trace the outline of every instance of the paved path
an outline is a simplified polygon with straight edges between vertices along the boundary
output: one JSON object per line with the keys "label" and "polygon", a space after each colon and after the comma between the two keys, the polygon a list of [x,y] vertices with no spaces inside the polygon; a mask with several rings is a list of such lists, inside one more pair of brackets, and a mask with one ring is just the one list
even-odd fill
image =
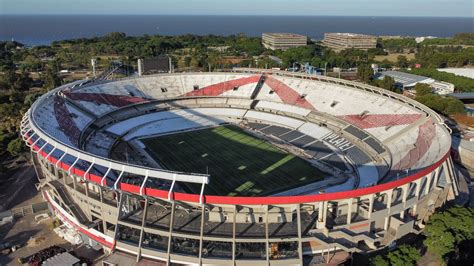
{"label": "paved path", "polygon": [[41,250],[53,245],[57,245],[65,247],[70,247],[70,244],[56,235],[52,229],[52,218],[38,223],[34,219],[34,213],[21,218],[16,218],[14,222],[11,224],[0,226],[0,242],[13,242],[21,246],[18,250],[8,255],[0,255],[0,265],[18,265],[17,261],[19,258],[29,256]]}

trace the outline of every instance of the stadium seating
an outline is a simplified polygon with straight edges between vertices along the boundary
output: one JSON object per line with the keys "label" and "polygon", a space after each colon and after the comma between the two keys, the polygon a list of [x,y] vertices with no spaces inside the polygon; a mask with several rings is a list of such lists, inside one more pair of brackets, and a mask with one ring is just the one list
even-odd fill
{"label": "stadium seating", "polygon": [[248,76],[242,77],[235,79],[229,80],[225,80],[218,83],[210,83],[210,85],[202,86],[195,84],[192,91],[187,92],[184,96],[217,96],[225,94],[225,96],[230,97],[234,97],[241,96],[239,97],[249,98],[258,81],[260,78],[259,74],[252,76]]}
{"label": "stadium seating", "polygon": [[105,133],[98,131],[88,138],[88,140],[84,143],[86,144],[85,149],[85,150],[106,158],[110,149],[114,143],[115,140],[116,139]]}
{"label": "stadium seating", "polygon": [[339,116],[339,117],[352,124],[356,125],[360,128],[364,129],[393,126],[404,125],[411,124],[419,119],[424,115],[418,114],[370,114],[366,115],[351,115]]}
{"label": "stadium seating", "polygon": [[42,128],[48,132],[50,136],[66,144],[72,145],[73,144],[62,130],[59,124],[55,115],[54,102],[55,96],[51,96],[46,99],[44,103],[34,114],[34,119],[38,126]]}
{"label": "stadium seating", "polygon": [[[308,108],[313,108],[319,111],[328,113],[336,116],[366,130],[377,137],[383,140],[395,134],[410,124],[425,116],[420,112],[406,106],[386,98],[379,97],[373,94],[336,85],[311,80],[297,79],[286,77],[274,76],[267,79],[267,84],[271,85],[281,92],[278,96],[285,102]],[[270,100],[267,94],[261,94],[261,99],[266,99]],[[300,99],[302,95],[305,95],[304,99]]]}
{"label": "stadium seating", "polygon": [[144,98],[146,96],[138,87],[134,79],[128,79],[126,80],[110,82],[92,83],[78,88],[73,90],[72,93],[95,93],[102,94],[119,95],[135,97],[140,97]]}
{"label": "stadium seating", "polygon": [[273,110],[277,110],[283,112],[287,112],[295,114],[300,114],[298,115],[305,116],[307,115],[312,111],[310,110],[299,107],[275,102],[265,101],[259,101],[255,108],[257,110],[261,109],[264,110],[268,109]]}
{"label": "stadium seating", "polygon": [[435,135],[435,128],[434,124],[430,121],[429,121],[424,124],[419,126],[418,135],[413,148],[408,151],[408,152],[401,160],[398,164],[394,166],[394,169],[409,169],[413,167],[426,153],[430,147]]}
{"label": "stadium seating", "polygon": [[283,117],[271,114],[261,112],[253,111],[249,110],[244,117],[250,120],[265,121],[272,121],[276,124],[280,124],[280,125],[293,128],[297,128],[303,124],[303,122],[302,121],[286,117]]}
{"label": "stadium seating", "polygon": [[128,131],[138,126],[146,124],[151,122],[179,117],[179,115],[173,112],[168,112],[164,111],[162,112],[156,112],[139,116],[124,120],[120,122],[114,124],[107,128],[106,131],[114,134],[120,136],[124,134]]}
{"label": "stadium seating", "polygon": [[181,75],[157,75],[153,76],[149,76],[136,79],[135,81],[137,85],[144,94],[149,98],[158,99],[162,99],[178,97],[186,92],[186,90],[183,84]]}
{"label": "stadium seating", "polygon": [[54,99],[54,114],[58,123],[59,127],[65,134],[73,145],[78,145],[78,143],[81,131],[77,126],[68,109],[66,106],[65,100],[61,97],[56,96]]}
{"label": "stadium seating", "polygon": [[[92,114],[98,117],[108,114],[111,125],[106,128],[104,132],[96,132],[90,136],[85,148],[89,151],[105,157],[116,136],[124,136],[124,141],[151,135],[164,134],[215,126],[239,119],[250,121],[249,127],[303,149],[312,159],[328,162],[343,171],[347,170],[345,159],[351,161],[364,180],[360,180],[360,186],[366,186],[376,182],[376,178],[391,169],[387,181],[407,169],[417,170],[428,166],[439,158],[444,146],[434,136],[446,134],[420,111],[398,101],[372,93],[327,82],[267,74],[210,73],[194,74],[165,74],[126,79],[112,82],[93,82],[68,88],[57,94],[49,96],[34,114],[35,122],[53,137],[66,144],[77,146],[82,132],[93,119]],[[328,128],[294,118],[277,115],[286,113],[302,117],[307,116],[313,110],[326,113],[354,125],[345,127],[343,133],[348,133],[358,138],[379,153],[390,164],[377,163],[364,151],[353,145],[340,149],[325,139],[333,133]],[[163,99],[187,96],[224,96],[230,99],[209,97],[201,100],[192,99],[182,100],[184,106],[188,103],[191,109],[172,110],[148,113],[150,109],[131,108],[125,113],[108,113],[133,104],[146,103],[155,99]],[[255,90],[257,83],[264,80],[260,91]],[[389,152],[385,154],[385,149],[375,139],[385,144]],[[140,115],[134,116],[136,110],[140,110]],[[265,112],[272,109],[272,113]],[[228,106],[233,108],[222,108]]]}
{"label": "stadium seating", "polygon": [[225,122],[224,120],[191,114],[182,113],[177,117],[172,117],[165,119],[152,122],[132,129],[122,138],[126,141],[136,138],[144,136],[160,135],[169,133],[174,132],[184,131],[201,128],[216,126]]}
{"label": "stadium seating", "polygon": [[276,93],[281,100],[285,103],[302,107],[308,109],[316,109],[308,100],[303,97],[304,93],[299,93],[293,88],[289,86],[283,82],[269,75],[265,80],[265,84],[275,93]]}

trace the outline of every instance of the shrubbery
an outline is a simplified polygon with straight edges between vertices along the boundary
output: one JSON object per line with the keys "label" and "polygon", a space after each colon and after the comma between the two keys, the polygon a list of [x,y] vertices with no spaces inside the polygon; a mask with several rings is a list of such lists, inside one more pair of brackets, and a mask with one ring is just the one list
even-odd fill
{"label": "shrubbery", "polygon": [[455,85],[456,90],[460,91],[469,92],[474,92],[474,79],[466,78],[468,77],[457,76],[451,73],[442,72],[435,69],[420,68],[418,69],[413,69],[408,73],[430,77],[434,79],[442,81],[451,83]]}

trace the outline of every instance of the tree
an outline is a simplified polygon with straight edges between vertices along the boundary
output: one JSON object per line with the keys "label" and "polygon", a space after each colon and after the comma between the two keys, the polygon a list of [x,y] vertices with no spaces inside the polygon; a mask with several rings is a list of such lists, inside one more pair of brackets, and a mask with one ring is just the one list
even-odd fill
{"label": "tree", "polygon": [[396,91],[396,89],[397,89],[395,80],[392,77],[388,76],[384,76],[383,80],[379,81],[378,82],[378,86],[384,89],[392,91]]}
{"label": "tree", "polygon": [[473,91],[474,93],[474,79],[469,78],[455,75],[455,74],[438,71],[437,69],[420,68],[416,69],[413,69],[407,72],[418,75],[430,77],[437,80],[448,82],[454,84],[457,91],[462,91],[466,92]]}
{"label": "tree", "polygon": [[105,37],[105,39],[109,39],[108,40],[113,42],[122,40],[123,39],[126,37],[126,34],[121,32],[110,32],[112,33],[108,33]]}
{"label": "tree", "polygon": [[397,58],[397,65],[402,68],[404,68],[408,67],[408,60],[406,56],[400,55]]}
{"label": "tree", "polygon": [[195,57],[193,56],[190,61],[189,66],[195,68],[199,67],[199,60]]}
{"label": "tree", "polygon": [[474,209],[470,208],[466,208],[459,206],[455,206],[443,212],[436,213],[431,217],[426,226],[424,233],[426,237],[424,244],[430,252],[436,254],[440,257],[444,257],[449,253],[455,250],[455,246],[463,241],[472,240],[474,239]]}
{"label": "tree", "polygon": [[418,46],[414,38],[402,38],[400,39],[396,39],[380,40],[380,43],[383,49],[392,52],[398,52],[398,53],[402,52],[406,49],[414,49]]}
{"label": "tree", "polygon": [[452,97],[443,97],[439,95],[430,93],[415,97],[415,100],[423,104],[436,111],[447,115],[458,114],[465,114],[464,104],[459,100]]}
{"label": "tree", "polygon": [[461,114],[465,113],[465,110],[463,102],[455,98],[451,97],[446,97],[448,98],[445,98],[446,105],[445,112],[447,114]]}
{"label": "tree", "polygon": [[421,96],[429,94],[433,93],[431,87],[427,84],[421,83],[417,83],[414,88],[417,96]]}
{"label": "tree", "polygon": [[12,156],[16,156],[25,151],[22,140],[20,138],[16,138],[8,143],[7,150]]}
{"label": "tree", "polygon": [[370,261],[370,265],[375,266],[389,266],[389,264],[387,260],[381,255],[377,255],[377,256],[371,259]]}
{"label": "tree", "polygon": [[390,263],[390,265],[394,266],[398,266],[415,265],[420,260],[421,256],[418,251],[414,247],[407,245],[401,245],[397,250],[390,252],[387,256],[388,259]]}
{"label": "tree", "polygon": [[8,146],[9,142],[16,136],[14,134],[1,131],[0,132],[0,151],[3,151],[1,152],[2,154],[4,150],[5,151]]}
{"label": "tree", "polygon": [[411,246],[405,245],[400,245],[396,250],[389,252],[386,256],[378,255],[370,260],[370,264],[374,266],[402,266],[415,265],[420,260],[421,256],[417,249]]}
{"label": "tree", "polygon": [[357,76],[359,80],[363,82],[368,83],[372,80],[373,76],[373,71],[371,67],[367,64],[360,64],[357,69]]}
{"label": "tree", "polygon": [[50,90],[57,87],[61,85],[61,80],[57,73],[50,68],[48,67],[45,72],[42,78],[44,82],[44,88],[48,90]]}

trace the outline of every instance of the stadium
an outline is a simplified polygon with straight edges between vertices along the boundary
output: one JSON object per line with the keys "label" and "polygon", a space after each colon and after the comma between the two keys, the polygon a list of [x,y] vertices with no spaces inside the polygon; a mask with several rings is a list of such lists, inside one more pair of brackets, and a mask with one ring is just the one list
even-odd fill
{"label": "stadium", "polygon": [[364,84],[328,77],[270,70],[236,68],[231,72],[161,74],[112,80],[77,81],[52,90],[38,99],[24,116],[21,127],[22,137],[31,149],[39,180],[38,187],[58,218],[80,235],[85,242],[102,245],[107,252],[121,251],[142,258],[179,264],[300,265],[306,255],[324,255],[330,252],[370,252],[386,247],[409,233],[420,233],[430,215],[446,202],[455,198],[458,192],[450,151],[450,132],[441,117],[428,108],[404,96]]}

